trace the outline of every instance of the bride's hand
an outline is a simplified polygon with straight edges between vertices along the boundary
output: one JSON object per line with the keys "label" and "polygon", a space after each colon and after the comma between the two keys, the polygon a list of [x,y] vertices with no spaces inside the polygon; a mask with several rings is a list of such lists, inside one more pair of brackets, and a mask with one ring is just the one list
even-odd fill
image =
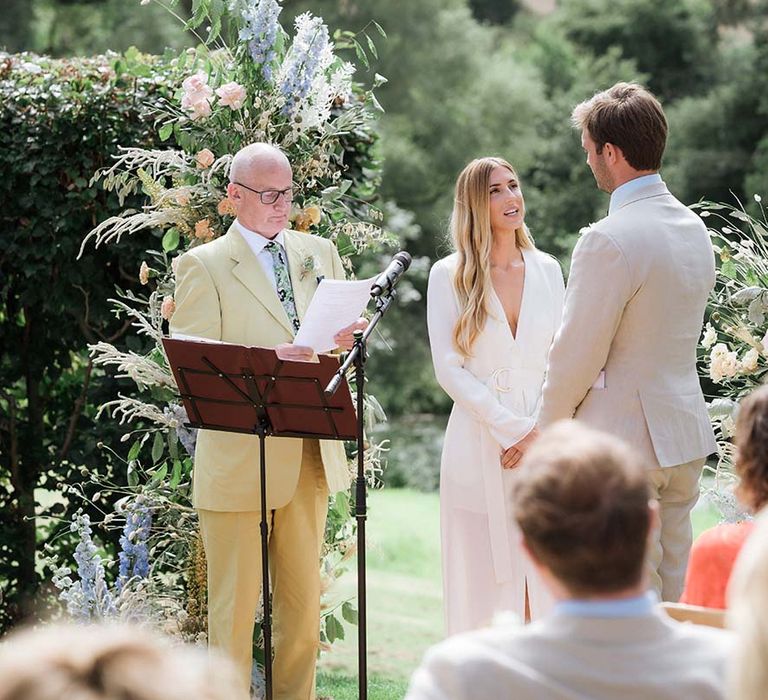
{"label": "bride's hand", "polygon": [[501,464],[504,469],[512,469],[518,466],[524,454],[530,447],[538,437],[540,431],[535,426],[524,438],[514,445],[503,451],[501,457]]}

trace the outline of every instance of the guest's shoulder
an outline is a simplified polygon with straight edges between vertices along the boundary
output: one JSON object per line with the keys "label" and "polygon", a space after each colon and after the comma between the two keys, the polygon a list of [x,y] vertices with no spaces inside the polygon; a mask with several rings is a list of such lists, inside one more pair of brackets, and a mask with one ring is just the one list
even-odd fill
{"label": "guest's shoulder", "polygon": [[464,665],[468,662],[477,662],[483,659],[494,656],[498,648],[506,646],[513,637],[517,635],[517,630],[506,630],[502,631],[497,628],[487,628],[480,630],[452,635],[428,650],[423,660],[426,666],[436,666]]}
{"label": "guest's shoulder", "polygon": [[715,660],[723,660],[730,651],[735,641],[735,635],[731,630],[684,622],[679,622],[667,617],[663,613],[659,613],[667,626],[672,636],[676,641],[681,654],[688,654],[692,656],[699,656],[710,657]]}
{"label": "guest's shoulder", "polygon": [[736,547],[740,547],[751,532],[754,525],[752,521],[747,521],[736,523],[722,523],[706,530],[700,535],[696,539],[693,545],[693,550],[700,553],[705,552],[710,552],[724,548]]}

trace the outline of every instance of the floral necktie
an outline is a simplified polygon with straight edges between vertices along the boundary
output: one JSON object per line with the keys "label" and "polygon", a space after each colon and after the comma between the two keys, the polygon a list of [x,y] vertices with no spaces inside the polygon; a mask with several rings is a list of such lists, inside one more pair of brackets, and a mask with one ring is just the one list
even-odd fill
{"label": "floral necktie", "polygon": [[294,295],[287,265],[282,248],[276,241],[269,241],[264,247],[270,254],[272,258],[278,296],[294,329],[294,333],[298,331],[300,326],[300,322],[296,310]]}

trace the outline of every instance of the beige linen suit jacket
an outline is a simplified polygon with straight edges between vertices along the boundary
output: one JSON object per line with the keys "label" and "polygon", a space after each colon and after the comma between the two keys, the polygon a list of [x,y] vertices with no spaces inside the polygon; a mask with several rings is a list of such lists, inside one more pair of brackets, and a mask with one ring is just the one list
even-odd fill
{"label": "beige linen suit jacket", "polygon": [[[189,251],[180,257],[176,275],[176,309],[170,324],[172,333],[206,338],[239,344],[266,347],[292,342],[294,336],[291,324],[270,281],[239,229],[234,224],[224,236]],[[196,448],[193,481],[193,504],[195,508],[216,511],[256,511],[260,509],[259,463],[259,441],[257,436],[215,431],[200,430]],[[318,276],[342,280],[345,276],[341,261],[332,242],[312,235],[285,230],[285,245],[298,316],[302,320],[318,283]],[[290,501],[297,486],[302,456],[302,438],[267,438],[267,505],[269,509],[280,508]],[[327,482],[331,493],[348,488],[349,472],[342,442],[320,441],[321,453]],[[312,271],[303,274],[306,262],[314,263]]]}
{"label": "beige linen suit jacket", "polygon": [[699,459],[717,450],[696,370],[696,350],[701,332],[705,307],[715,279],[714,253],[703,221],[669,193],[664,182],[643,186],[613,212],[583,233],[574,250],[565,300],[563,322],[551,349],[540,414],[541,426],[571,416],[625,440],[642,454],[650,468],[675,466]]}
{"label": "beige linen suit jacket", "polygon": [[556,613],[523,628],[504,626],[453,636],[430,650],[412,678],[406,700],[497,700],[503,698],[519,700],[722,700],[725,696],[725,665],[733,643],[731,632],[672,621],[659,611],[649,615],[621,618],[580,617]]}

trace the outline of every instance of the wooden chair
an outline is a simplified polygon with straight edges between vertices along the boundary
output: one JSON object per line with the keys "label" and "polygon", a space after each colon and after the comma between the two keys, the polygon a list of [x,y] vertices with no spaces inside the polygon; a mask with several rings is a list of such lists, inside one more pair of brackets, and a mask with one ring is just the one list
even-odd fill
{"label": "wooden chair", "polygon": [[725,610],[679,603],[662,602],[660,606],[668,616],[677,621],[690,623],[724,629],[725,627]]}

